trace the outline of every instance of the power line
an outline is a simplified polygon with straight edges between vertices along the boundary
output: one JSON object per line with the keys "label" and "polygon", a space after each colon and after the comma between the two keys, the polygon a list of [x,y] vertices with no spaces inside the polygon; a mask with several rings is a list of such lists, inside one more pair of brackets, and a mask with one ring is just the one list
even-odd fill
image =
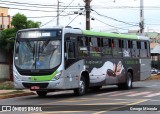
{"label": "power line", "polygon": [[[17,6],[29,7],[38,8],[52,9],[56,9],[58,8],[51,6],[53,7],[47,6],[43,6],[31,5],[32,6],[28,5],[19,4],[7,3],[3,3],[3,5]],[[85,6],[76,6],[78,7],[74,6],[72,6],[67,9],[78,9],[83,7]],[[63,8],[67,6],[59,6],[59,9],[65,9]]]}
{"label": "power line", "polygon": [[[2,3],[8,5],[23,6],[30,7],[45,8],[53,8],[53,6],[55,6],[56,9],[57,5],[52,5],[46,4],[47,5],[37,4],[32,4],[28,3],[16,2],[4,1],[0,1],[0,2],[4,2]],[[83,7],[85,6],[79,6],[81,5],[77,6],[67,6],[73,9]],[[63,5],[59,7],[63,8],[65,7],[67,7]]]}
{"label": "power line", "polygon": [[[58,17],[56,16],[39,16],[37,17],[26,17],[29,18],[43,18],[54,17]],[[69,14],[65,15],[59,15],[61,16],[65,16],[74,15],[76,14]]]}
{"label": "power line", "polygon": [[[68,4],[69,5],[65,7],[64,9],[64,10],[62,10],[57,16],[61,16],[59,15],[64,12],[64,11],[65,10],[68,8],[68,6],[70,6],[74,0],[73,0]],[[58,17],[56,17],[52,19],[46,23],[41,26],[42,27],[46,25],[56,19]]]}
{"label": "power line", "polygon": [[[28,18],[45,18],[54,17],[58,17],[56,16],[39,16],[35,17],[37,16],[33,17],[29,17],[25,16]],[[61,16],[65,16],[76,15],[74,14],[68,14],[64,15],[59,15]],[[5,17],[9,17],[7,16],[2,16]],[[12,17],[14,16],[9,16]],[[2,17],[1,15],[0,17]]]}
{"label": "power line", "polygon": [[32,11],[45,12],[56,12],[58,11],[53,11],[41,10],[28,9],[19,8],[15,8],[9,7],[9,9],[13,9],[22,10]]}
{"label": "power line", "polygon": [[[138,9],[141,7],[137,6],[138,7],[132,6],[114,6],[116,7],[112,6],[106,6],[102,5],[104,6],[100,5],[93,5],[91,6],[95,9]],[[155,9],[159,9],[160,7],[160,6],[144,6],[144,9],[151,9],[149,10]]]}
{"label": "power line", "polygon": [[80,15],[78,14],[75,18],[70,21],[67,25],[68,26]]}
{"label": "power line", "polygon": [[28,5],[24,4],[25,5],[21,4],[9,3],[3,3],[3,5],[7,5],[18,6],[23,6],[28,7],[41,8],[53,8],[53,5],[52,7],[48,6],[43,6],[31,5],[32,6]]}
{"label": "power line", "polygon": [[126,29],[114,26],[106,23],[96,18],[94,18],[93,16],[91,17],[102,23],[108,26],[119,29],[124,30],[129,30],[127,29]]}
{"label": "power line", "polygon": [[[37,9],[28,9],[28,8],[14,8],[14,7],[8,7],[9,9],[17,9],[17,10],[38,11],[38,12],[57,12],[57,11],[51,11],[51,10],[37,10]],[[63,10],[61,10],[63,12],[66,8],[63,8]],[[79,9],[79,8],[75,8],[75,9]],[[72,8],[69,8],[69,9],[72,9]],[[74,8],[73,8],[74,9]],[[71,12],[71,11],[70,12]]]}
{"label": "power line", "polygon": [[134,24],[133,24],[119,20],[105,15],[103,15],[92,9],[91,10],[95,12],[97,13],[95,14],[99,14],[97,15],[102,16],[110,19],[115,21],[120,22],[125,24],[135,26],[139,26]]}
{"label": "power line", "polygon": [[33,5],[46,6],[56,6],[58,5],[53,5],[45,4],[41,5],[43,4],[34,4],[28,3],[16,2],[6,1],[2,0],[4,1],[1,0],[0,2],[5,2],[18,4],[22,4],[29,5]]}

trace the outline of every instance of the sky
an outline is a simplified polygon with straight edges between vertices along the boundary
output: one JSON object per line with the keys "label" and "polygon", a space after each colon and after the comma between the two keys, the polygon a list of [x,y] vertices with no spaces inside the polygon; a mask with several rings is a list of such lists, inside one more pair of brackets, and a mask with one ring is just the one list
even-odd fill
{"label": "sky", "polygon": [[[92,0],[91,3],[91,30],[100,31],[122,32],[128,32],[128,30],[135,30],[139,29],[140,15],[140,0]],[[57,25],[57,0],[24,0],[26,1],[18,0],[0,0],[0,6],[7,7],[9,7],[9,15],[13,16],[14,15],[19,12],[20,13],[26,15],[30,20],[42,22],[41,27],[52,27]],[[59,0],[60,4],[59,21],[59,26],[71,26],[75,28],[78,28],[85,29],[85,13],[84,6],[85,4],[83,0]],[[143,0],[144,4],[144,23],[145,31],[151,31],[160,32],[160,0]],[[75,12],[82,13],[82,15],[76,14],[75,13]],[[25,4],[22,3],[27,3]],[[50,16],[48,17],[45,16]]]}

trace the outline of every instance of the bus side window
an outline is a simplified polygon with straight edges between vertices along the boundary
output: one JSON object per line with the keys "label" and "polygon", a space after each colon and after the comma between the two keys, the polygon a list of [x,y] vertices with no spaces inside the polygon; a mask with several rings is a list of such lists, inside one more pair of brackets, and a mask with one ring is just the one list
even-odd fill
{"label": "bus side window", "polygon": [[103,37],[101,42],[103,47],[102,48],[102,53],[103,57],[107,58],[111,58],[112,56],[112,51],[111,47],[112,43],[111,44],[111,39],[104,38]]}
{"label": "bus side window", "polygon": [[123,48],[127,49],[127,40],[123,40]]}
{"label": "bus side window", "polygon": [[114,40],[114,48],[119,48],[119,40],[115,39]]}
{"label": "bus side window", "polygon": [[78,51],[80,57],[88,57],[89,56],[89,52],[88,48],[89,44],[88,37],[84,37],[83,35],[83,37],[79,36],[78,39],[78,49],[79,53]]}
{"label": "bus side window", "polygon": [[141,49],[142,49],[141,53],[141,57],[147,57],[148,55],[148,54],[147,50],[148,52],[147,47],[147,43],[145,42],[141,42]]}
{"label": "bus side window", "polygon": [[140,55],[141,43],[140,41],[137,41],[137,56],[140,57]]}
{"label": "bus side window", "polygon": [[112,39],[111,42],[111,47],[114,48],[116,46],[115,43],[114,39]]}
{"label": "bus side window", "polygon": [[112,47],[112,40],[110,39],[108,39],[108,43],[109,47]]}
{"label": "bus side window", "polygon": [[93,37],[93,39],[92,37],[90,41],[89,39],[90,43],[90,56],[93,57],[101,57],[100,43],[100,38],[97,38]]}
{"label": "bus side window", "polygon": [[145,48],[146,50],[147,48],[147,42],[144,42]]}
{"label": "bus side window", "polygon": [[131,40],[128,40],[128,48],[133,48],[133,44]]}
{"label": "bus side window", "polygon": [[103,44],[103,38],[100,39],[101,45],[101,47],[105,46]]}
{"label": "bus side window", "polygon": [[120,48],[122,48],[122,40],[119,39],[118,41],[119,47]]}
{"label": "bus side window", "polygon": [[139,41],[137,41],[137,49],[141,49],[141,42]]}
{"label": "bus side window", "polygon": [[147,53],[148,57],[150,57],[150,50],[149,46],[150,48],[150,43],[148,42],[146,42],[147,48],[146,46],[147,50],[148,54]]}

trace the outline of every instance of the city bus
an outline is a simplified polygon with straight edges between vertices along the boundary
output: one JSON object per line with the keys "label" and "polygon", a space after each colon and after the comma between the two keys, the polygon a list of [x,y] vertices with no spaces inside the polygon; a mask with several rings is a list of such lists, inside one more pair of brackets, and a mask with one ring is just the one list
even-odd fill
{"label": "city bus", "polygon": [[17,89],[29,89],[36,92],[38,96],[42,97],[46,96],[48,92],[52,92],[58,90],[73,90],[75,94],[80,96],[85,94],[89,89],[95,90],[107,85],[117,85],[119,89],[128,89],[132,88],[132,82],[137,81],[144,80],[150,76],[150,69],[151,64],[150,57],[150,45],[149,38],[143,36],[131,35],[115,33],[97,32],[88,30],[82,30],[77,28],[65,27],[56,27],[52,28],[40,28],[19,30],[16,35],[15,42],[13,62],[14,87]]}

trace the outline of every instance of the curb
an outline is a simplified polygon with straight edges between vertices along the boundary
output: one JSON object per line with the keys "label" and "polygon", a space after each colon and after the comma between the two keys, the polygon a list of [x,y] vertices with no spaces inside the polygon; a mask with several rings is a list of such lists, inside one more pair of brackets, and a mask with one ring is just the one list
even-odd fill
{"label": "curb", "polygon": [[31,92],[23,92],[19,93],[13,93],[15,94],[11,93],[13,94],[7,93],[4,95],[0,95],[0,99],[12,98],[17,97],[26,96],[31,95],[35,95],[35,93]]}

